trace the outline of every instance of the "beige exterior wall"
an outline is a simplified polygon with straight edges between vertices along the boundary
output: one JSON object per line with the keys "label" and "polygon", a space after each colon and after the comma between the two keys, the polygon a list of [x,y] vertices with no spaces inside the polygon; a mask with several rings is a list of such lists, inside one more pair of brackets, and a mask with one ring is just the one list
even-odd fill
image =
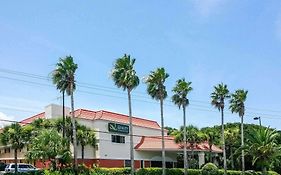
{"label": "beige exterior wall", "polygon": [[[8,147],[2,146],[0,148],[0,161],[5,160],[14,160],[14,150],[11,148],[7,146]],[[25,155],[27,151],[26,148],[26,147],[21,150],[18,150],[18,159],[21,160],[25,159]],[[5,154],[5,150],[6,148],[6,152]]]}

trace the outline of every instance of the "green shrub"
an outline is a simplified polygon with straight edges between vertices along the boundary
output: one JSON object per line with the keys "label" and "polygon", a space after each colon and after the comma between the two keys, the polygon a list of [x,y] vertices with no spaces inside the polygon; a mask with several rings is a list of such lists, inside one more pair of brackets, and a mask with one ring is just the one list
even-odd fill
{"label": "green shrub", "polygon": [[268,171],[267,174],[270,175],[279,175],[277,172],[273,171]]}
{"label": "green shrub", "polygon": [[[142,169],[141,169],[137,171],[137,175],[162,175],[162,169],[160,168],[144,168]],[[182,169],[177,168],[174,168],[170,169],[166,169],[166,175],[182,175],[184,174],[184,170]],[[188,175],[201,175],[201,170],[193,169],[188,169]]]}
{"label": "green shrub", "polygon": [[188,175],[201,175],[202,173],[202,171],[197,169],[188,169]]}
{"label": "green shrub", "polygon": [[104,175],[102,174],[109,175],[129,175],[130,173],[130,169],[128,168],[96,168],[90,173],[93,175]]}
{"label": "green shrub", "polygon": [[214,164],[212,163],[209,163],[205,164],[202,168],[202,175],[218,175],[218,172],[219,174],[218,167]]}

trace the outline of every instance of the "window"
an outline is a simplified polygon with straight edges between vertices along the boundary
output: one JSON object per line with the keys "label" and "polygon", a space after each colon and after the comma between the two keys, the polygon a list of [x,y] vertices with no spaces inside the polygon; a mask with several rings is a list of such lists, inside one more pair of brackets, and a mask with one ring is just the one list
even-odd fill
{"label": "window", "polygon": [[125,167],[131,167],[131,160],[125,160]]}
{"label": "window", "polygon": [[20,163],[19,168],[25,168],[25,169],[29,168],[28,165],[24,164],[21,164]]}
{"label": "window", "polygon": [[141,163],[140,167],[141,165],[141,168],[144,168],[144,160],[141,160],[140,164]]}
{"label": "window", "polygon": [[115,135],[111,135],[111,139],[113,143],[125,143],[125,136]]}

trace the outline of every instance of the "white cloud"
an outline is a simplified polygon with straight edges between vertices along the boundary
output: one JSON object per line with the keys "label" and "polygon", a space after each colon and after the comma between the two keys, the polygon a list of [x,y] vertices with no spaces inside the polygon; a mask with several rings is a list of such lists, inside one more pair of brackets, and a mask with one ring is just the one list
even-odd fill
{"label": "white cloud", "polygon": [[[9,116],[5,114],[2,112],[0,112],[0,128],[2,128],[7,125],[10,125],[12,123],[8,121],[13,121],[14,119],[14,117],[13,116]],[[4,120],[9,120],[7,121],[2,121]]]}
{"label": "white cloud", "polygon": [[202,17],[207,17],[212,14],[216,12],[218,12],[218,8],[227,1],[225,0],[195,0],[191,1],[193,2],[195,9]]}

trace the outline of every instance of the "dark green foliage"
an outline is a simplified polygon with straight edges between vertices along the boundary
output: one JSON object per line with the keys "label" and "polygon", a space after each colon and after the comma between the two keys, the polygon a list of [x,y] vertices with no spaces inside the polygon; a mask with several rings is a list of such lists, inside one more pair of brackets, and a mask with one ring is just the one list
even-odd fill
{"label": "dark green foliage", "polygon": [[[137,175],[162,175],[162,169],[160,168],[143,168],[145,169],[141,169],[137,171]],[[184,173],[183,169],[175,168],[171,168],[173,169],[167,169],[166,171],[166,175],[183,175]],[[188,175],[201,175],[201,170],[193,169],[188,169]]]}
{"label": "dark green foliage", "polygon": [[168,133],[166,134],[171,135],[172,135],[178,131],[178,129],[166,126],[167,127],[164,127],[167,131],[168,129]]}
{"label": "dark green foliage", "polygon": [[218,173],[218,168],[215,164],[211,163],[209,163],[205,164],[202,168],[202,175],[217,175]]}
{"label": "dark green foliage", "polygon": [[93,170],[94,175],[104,175],[102,174],[107,175],[129,175],[131,171],[130,172],[130,168],[97,168]]}

